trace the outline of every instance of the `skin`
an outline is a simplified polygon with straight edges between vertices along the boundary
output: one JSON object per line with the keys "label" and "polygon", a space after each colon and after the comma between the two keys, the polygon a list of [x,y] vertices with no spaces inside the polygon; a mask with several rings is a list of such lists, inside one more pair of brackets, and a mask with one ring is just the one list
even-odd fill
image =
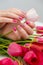
{"label": "skin", "polygon": [[[10,31],[13,30],[13,31],[13,32],[6,36],[7,37],[14,40],[20,40],[21,38],[26,39],[28,39],[30,34],[33,34],[33,32],[32,28],[34,28],[34,23],[31,23],[31,22],[27,24],[26,21],[23,25],[20,21],[20,17],[24,18],[26,14],[27,13],[25,13],[21,10],[14,8],[10,8],[12,9],[5,10],[1,10],[0,13],[0,30],[1,28],[0,33],[4,34],[3,35]],[[13,28],[17,28],[15,29],[14,30],[13,29]],[[16,19],[16,24],[15,22]],[[18,24],[19,24],[19,25],[18,26]]]}

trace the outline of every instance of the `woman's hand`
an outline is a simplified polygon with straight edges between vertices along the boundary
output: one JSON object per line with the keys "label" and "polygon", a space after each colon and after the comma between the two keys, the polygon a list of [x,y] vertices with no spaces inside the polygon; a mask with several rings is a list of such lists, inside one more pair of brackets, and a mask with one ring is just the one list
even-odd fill
{"label": "woman's hand", "polygon": [[33,34],[33,30],[32,29],[34,28],[34,24],[28,21],[26,23],[19,25],[18,24],[16,28],[14,24],[7,24],[4,28],[2,32],[3,35],[7,34],[8,32],[12,31],[14,31],[9,34],[5,36],[7,37],[14,40],[20,40],[21,38],[26,39],[28,39],[30,34]]}
{"label": "woman's hand", "polygon": [[[26,39],[28,39],[30,34],[33,34],[33,32],[32,28],[34,28],[34,23],[33,23],[30,21],[26,21],[26,22],[22,24],[20,21],[22,18],[25,18],[25,13],[20,10],[14,8],[4,11],[4,13],[0,15],[0,20],[1,18],[0,22],[1,21],[0,23],[7,23],[9,23],[5,25],[5,24],[4,25],[6,26],[3,27],[2,34],[4,35],[9,32],[13,30],[13,32],[8,35],[5,36],[7,37],[14,40],[20,40],[21,38]],[[19,25],[17,24],[20,23]]]}
{"label": "woman's hand", "polygon": [[0,28],[2,28],[5,24],[6,23],[15,23],[15,20],[13,19],[20,20],[20,17],[24,17],[25,15],[26,14],[22,11],[18,9],[14,8],[6,10],[5,11],[1,10],[0,11]]}

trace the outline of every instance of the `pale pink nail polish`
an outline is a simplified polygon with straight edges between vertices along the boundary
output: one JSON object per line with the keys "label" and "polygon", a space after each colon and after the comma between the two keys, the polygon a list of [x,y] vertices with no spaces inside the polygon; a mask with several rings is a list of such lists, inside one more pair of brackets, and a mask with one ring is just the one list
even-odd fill
{"label": "pale pink nail polish", "polygon": [[16,27],[14,27],[13,30],[16,31]]}
{"label": "pale pink nail polish", "polygon": [[26,21],[26,24],[30,24],[30,21]]}
{"label": "pale pink nail polish", "polygon": [[23,20],[23,16],[22,18],[20,15],[19,20]]}
{"label": "pale pink nail polish", "polygon": [[14,21],[12,22],[17,23],[17,20],[15,19],[12,20]]}

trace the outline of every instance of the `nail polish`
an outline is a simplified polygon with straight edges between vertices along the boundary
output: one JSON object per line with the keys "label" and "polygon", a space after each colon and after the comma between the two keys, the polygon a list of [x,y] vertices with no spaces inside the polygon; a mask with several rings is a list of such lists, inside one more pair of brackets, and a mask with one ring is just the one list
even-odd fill
{"label": "nail polish", "polygon": [[17,23],[17,20],[15,19],[12,20],[14,21],[12,22]]}
{"label": "nail polish", "polygon": [[23,20],[23,16],[22,18],[20,15],[19,20]]}
{"label": "nail polish", "polygon": [[14,27],[13,30],[16,31],[16,27]]}
{"label": "nail polish", "polygon": [[26,21],[26,24],[30,24],[30,21]]}

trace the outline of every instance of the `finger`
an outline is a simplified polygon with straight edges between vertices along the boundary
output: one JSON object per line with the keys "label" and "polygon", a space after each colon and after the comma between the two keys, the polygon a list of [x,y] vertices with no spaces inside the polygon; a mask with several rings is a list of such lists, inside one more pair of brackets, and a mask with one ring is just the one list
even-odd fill
{"label": "finger", "polygon": [[1,13],[0,16],[5,17],[16,19],[20,20],[19,19],[19,16],[16,14],[14,14],[10,12],[5,11]]}
{"label": "finger", "polygon": [[[17,38],[14,32],[10,33],[11,34],[4,36],[6,37],[13,40],[17,40]],[[6,32],[5,34],[7,34]],[[4,30],[4,32],[5,32],[5,31]],[[4,34],[4,33],[3,32],[3,34]]]}
{"label": "finger", "polygon": [[33,32],[32,28],[25,23],[21,25],[22,27],[22,29],[23,27],[28,34],[33,34]]}
{"label": "finger", "polygon": [[14,23],[14,20],[9,18],[1,17],[0,18],[0,23]]}
{"label": "finger", "polygon": [[[10,39],[12,39],[12,40],[17,40],[17,38],[14,32],[10,28],[8,25],[3,29],[3,31],[1,32],[3,36],[4,36]],[[12,32],[10,34],[7,35],[7,33],[9,33],[11,30]],[[9,27],[9,29],[8,28]],[[8,27],[7,26],[8,26]],[[7,29],[6,28],[7,28]]]}
{"label": "finger", "polygon": [[13,31],[16,36],[16,40],[20,40],[21,39],[19,34],[15,26],[13,29]]}
{"label": "finger", "polygon": [[32,22],[28,21],[26,21],[26,24],[32,28],[36,27],[34,26],[36,25]]}
{"label": "finger", "polygon": [[8,11],[21,16],[24,17],[25,17],[25,12],[21,11],[20,9],[12,8],[8,10]]}
{"label": "finger", "polygon": [[18,24],[17,28],[21,37],[24,39],[28,39],[29,36],[28,35],[26,31],[19,25]]}

